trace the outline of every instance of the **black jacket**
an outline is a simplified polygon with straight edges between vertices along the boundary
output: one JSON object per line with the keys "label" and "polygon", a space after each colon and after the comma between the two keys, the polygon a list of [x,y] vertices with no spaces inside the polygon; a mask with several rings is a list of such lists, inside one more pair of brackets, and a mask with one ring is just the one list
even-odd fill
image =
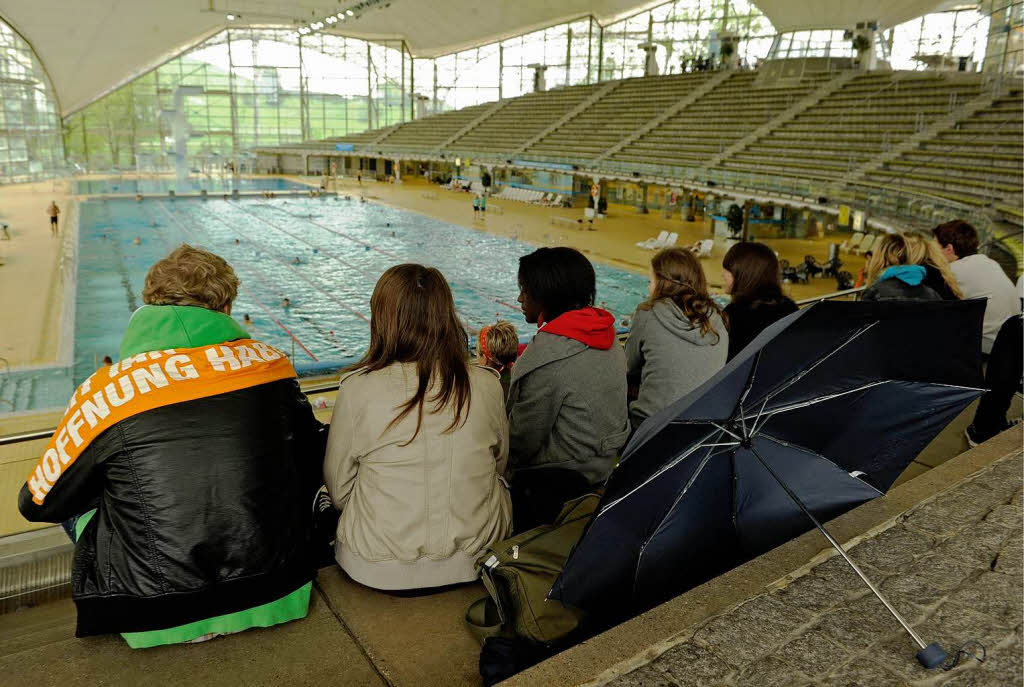
{"label": "black jacket", "polygon": [[958,296],[951,289],[944,279],[941,272],[932,265],[924,265],[926,270],[926,274],[922,284],[931,289],[943,300],[958,300]]}
{"label": "black jacket", "polygon": [[743,301],[730,303],[724,310],[726,315],[729,334],[728,341],[728,360],[732,359],[767,327],[785,316],[795,312],[798,308],[795,302],[784,296],[768,300]]}
{"label": "black jacket", "polygon": [[34,503],[27,487],[22,487],[18,507],[28,520],[58,522],[98,508],[76,545],[72,577],[73,597],[78,607],[78,636],[115,632],[134,632],[166,628],[262,605],[285,596],[311,580],[315,572],[310,552],[311,504],[316,485],[320,484],[326,432],[292,378],[218,395],[156,408],[120,421],[95,439],[63,474],[41,506]]}
{"label": "black jacket", "polygon": [[941,298],[934,290],[923,283],[915,285],[909,284],[897,278],[888,278],[877,281],[861,293],[861,300],[866,301],[899,300],[941,300]]}

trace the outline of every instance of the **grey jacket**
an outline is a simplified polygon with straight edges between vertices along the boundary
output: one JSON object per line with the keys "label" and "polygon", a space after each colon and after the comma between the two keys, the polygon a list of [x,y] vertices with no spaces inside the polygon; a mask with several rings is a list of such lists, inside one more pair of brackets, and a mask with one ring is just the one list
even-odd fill
{"label": "grey jacket", "polygon": [[513,369],[506,407],[509,414],[510,448],[509,462],[510,476],[514,482],[516,472],[529,469],[558,468],[578,471],[592,484],[601,483],[608,477],[629,434],[627,414],[625,356],[617,343],[607,350],[591,348],[577,340],[540,331],[527,347]]}
{"label": "grey jacket", "polygon": [[728,349],[728,333],[720,316],[716,313],[712,319],[712,325],[717,334],[702,335],[675,303],[668,299],[659,299],[650,310],[637,309],[632,318],[630,334],[625,347],[628,375],[632,381],[639,377],[639,396],[629,406],[630,420],[634,430],[645,420],[707,381],[726,364]]}

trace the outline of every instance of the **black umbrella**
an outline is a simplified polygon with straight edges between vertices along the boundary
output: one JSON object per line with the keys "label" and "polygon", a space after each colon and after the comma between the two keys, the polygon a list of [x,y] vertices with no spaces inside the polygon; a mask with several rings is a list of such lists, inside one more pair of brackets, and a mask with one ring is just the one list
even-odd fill
{"label": "black umbrella", "polygon": [[934,436],[980,394],[980,339],[984,300],[946,302],[820,302],[774,323],[708,382],[645,422],[628,444],[593,517],[551,591],[551,597],[603,617],[636,613],[692,588],[816,526],[921,646],[918,658],[932,667],[946,658],[940,647],[926,645],[820,524],[884,493]]}

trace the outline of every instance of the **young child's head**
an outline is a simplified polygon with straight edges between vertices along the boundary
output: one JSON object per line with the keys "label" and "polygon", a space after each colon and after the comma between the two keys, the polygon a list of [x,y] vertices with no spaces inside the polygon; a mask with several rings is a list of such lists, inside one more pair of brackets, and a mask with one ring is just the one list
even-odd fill
{"label": "young child's head", "polygon": [[479,363],[500,371],[507,367],[516,360],[519,346],[518,334],[514,326],[509,321],[499,320],[494,324],[481,328],[478,338],[477,356]]}

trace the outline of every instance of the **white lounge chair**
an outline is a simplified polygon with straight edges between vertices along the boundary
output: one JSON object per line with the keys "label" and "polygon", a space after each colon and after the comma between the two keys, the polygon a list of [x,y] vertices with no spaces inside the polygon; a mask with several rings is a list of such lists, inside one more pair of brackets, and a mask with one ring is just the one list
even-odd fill
{"label": "white lounge chair", "polygon": [[850,253],[857,249],[863,240],[865,235],[859,232],[855,232],[850,239],[844,240],[840,246],[840,250],[847,253]]}
{"label": "white lounge chair", "polygon": [[670,248],[675,246],[678,240],[678,233],[672,232],[674,233],[670,233],[668,238],[662,246],[659,246],[659,248]]}
{"label": "white lounge chair", "polygon": [[658,236],[636,243],[636,246],[646,249],[652,250],[661,247],[669,237],[669,232],[666,230],[662,230]]}
{"label": "white lounge chair", "polygon": [[880,241],[881,235],[879,234],[867,234],[859,246],[851,251],[855,254],[859,255],[863,255],[867,252],[872,250],[876,243]]}
{"label": "white lounge chair", "polygon": [[711,256],[714,245],[714,239],[705,239],[700,241],[696,245],[695,256],[699,258],[706,258]]}

